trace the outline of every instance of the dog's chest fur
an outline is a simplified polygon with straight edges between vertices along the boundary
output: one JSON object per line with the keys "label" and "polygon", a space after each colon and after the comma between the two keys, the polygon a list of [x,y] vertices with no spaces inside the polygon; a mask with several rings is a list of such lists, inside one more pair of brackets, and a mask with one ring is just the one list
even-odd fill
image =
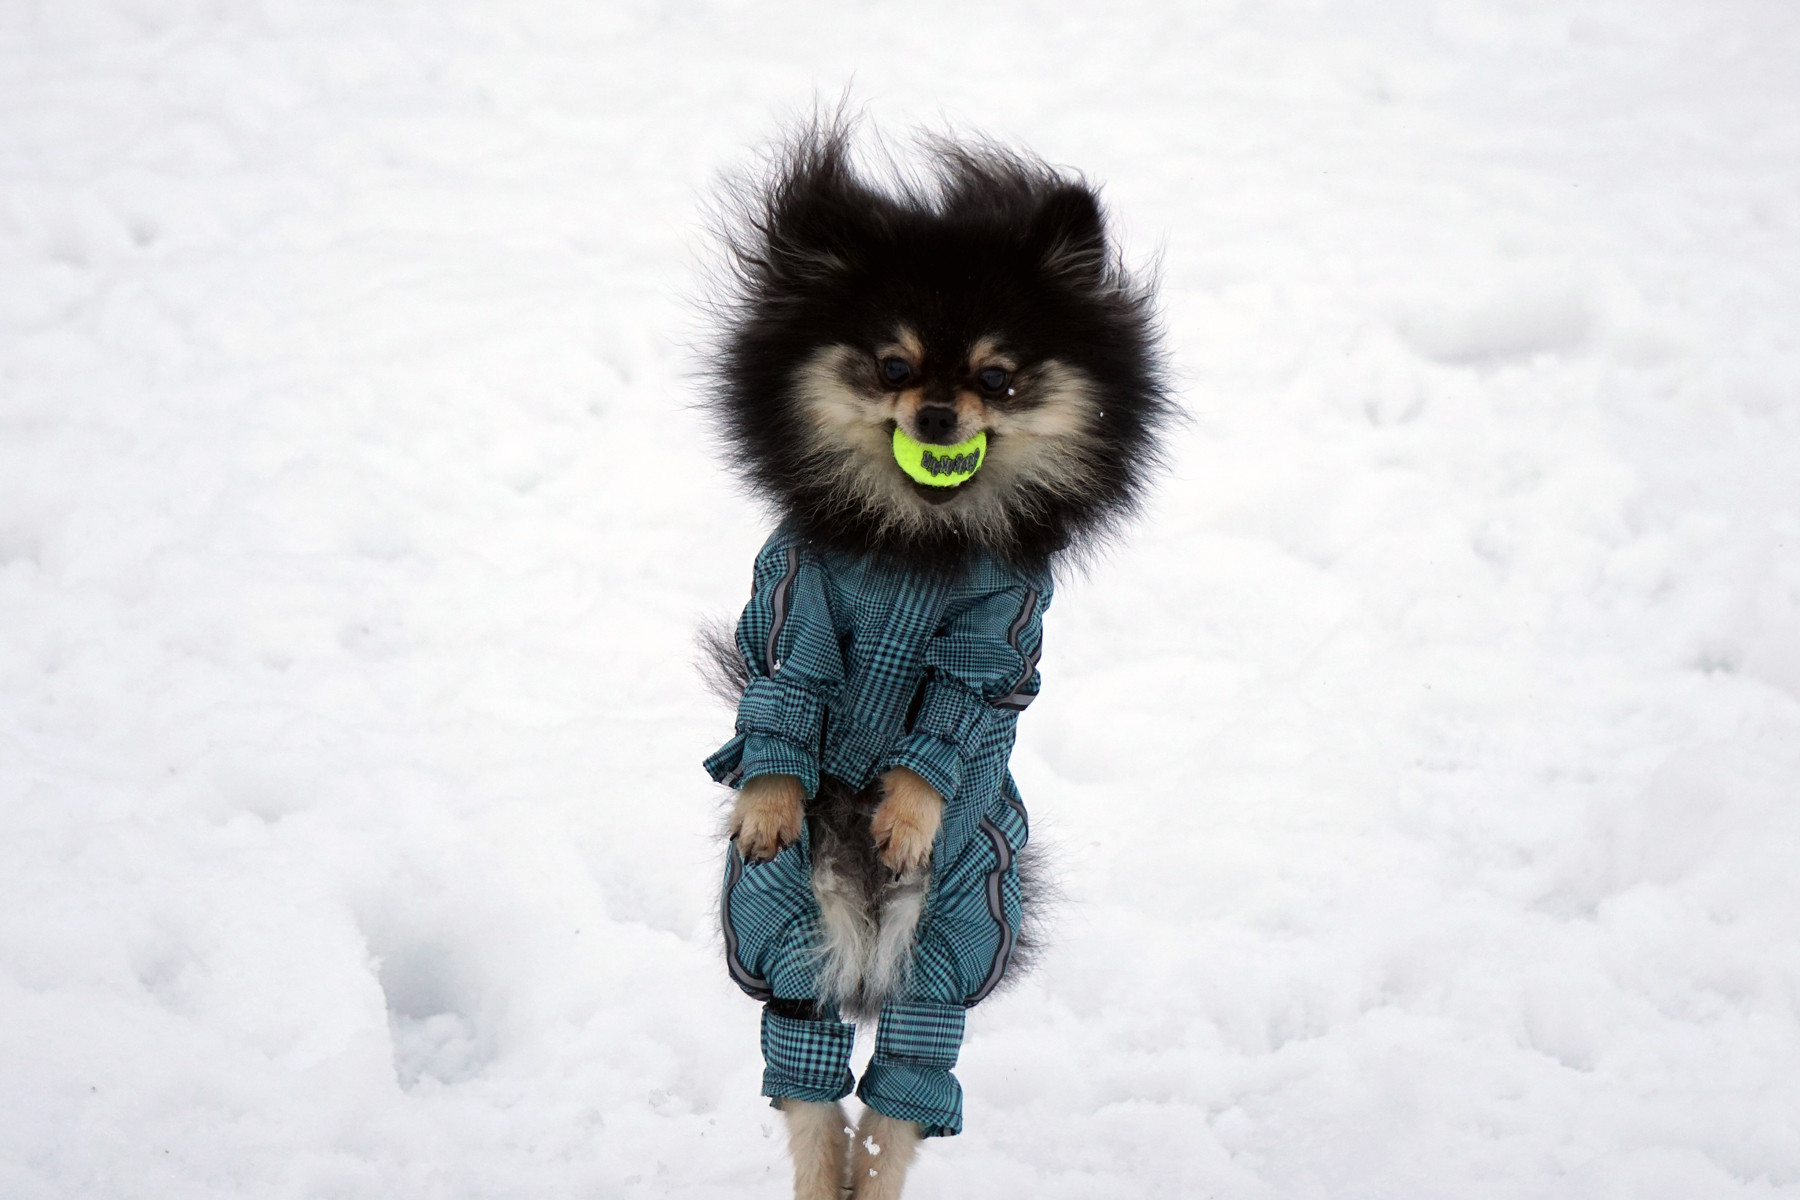
{"label": "dog's chest fur", "polygon": [[807,807],[813,863],[812,887],[821,909],[818,974],[820,999],[836,1003],[846,1016],[866,1018],[878,1012],[883,1002],[903,989],[910,967],[914,933],[922,916],[929,887],[929,867],[897,875],[880,862],[870,830],[870,818],[882,795],[879,782],[858,791],[827,775]]}

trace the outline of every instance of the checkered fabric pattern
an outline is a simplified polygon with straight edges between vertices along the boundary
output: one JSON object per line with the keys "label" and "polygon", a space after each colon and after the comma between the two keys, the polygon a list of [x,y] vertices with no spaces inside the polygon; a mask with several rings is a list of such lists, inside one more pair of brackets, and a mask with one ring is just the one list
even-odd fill
{"label": "checkered fabric pattern", "polygon": [[999,983],[1023,917],[1023,902],[1014,858],[1029,836],[1024,809],[1009,786],[978,823],[978,833],[955,860],[944,863],[933,877],[932,890],[916,937],[909,997],[967,1007],[979,1002]]}
{"label": "checkered fabric pattern", "polygon": [[855,1082],[849,1065],[854,1043],[854,1026],[831,1017],[810,1020],[785,1017],[765,1007],[762,1018],[761,1043],[765,1062],[762,1095],[775,1098],[787,1097],[818,1102],[833,1102],[850,1094]]}
{"label": "checkered fabric pattern", "polygon": [[857,789],[892,767],[907,766],[933,785],[947,801],[945,847],[953,857],[976,832],[980,815],[1005,786],[1016,716],[1038,692],[1042,617],[1053,594],[1048,571],[1021,572],[981,553],[953,578],[907,574],[883,559],[817,552],[785,528],[774,534],[756,558],[752,596],[737,627],[737,643],[752,676],[738,709],[737,734],[705,763],[715,779],[735,785],[763,773],[798,775],[811,796],[823,770]]}
{"label": "checkered fabric pattern", "polygon": [[[931,893],[916,935],[908,998],[967,1007],[979,1002],[999,983],[1022,919],[1023,906],[1014,858],[1027,841],[1028,831],[1023,806],[1011,792],[996,801],[977,826],[981,835],[965,844],[962,854],[934,874]],[[735,982],[754,999],[811,999],[816,995],[815,956],[820,917],[810,885],[810,838],[804,834],[769,862],[751,864],[729,846],[722,895],[722,922],[728,968]]]}
{"label": "checkered fabric pattern", "polygon": [[804,835],[769,863],[746,863],[734,845],[728,847],[722,910],[727,966],[734,980],[746,993],[759,1000],[812,998],[816,993],[814,948],[820,925],[819,909],[810,887],[810,838]]}
{"label": "checkered fabric pattern", "polygon": [[[1015,858],[1028,839],[1025,811],[1007,767],[1017,714],[1036,696],[1042,617],[1052,594],[1048,573],[1024,574],[983,555],[954,576],[920,577],[873,559],[817,552],[784,529],[771,538],[757,558],[752,597],[738,625],[737,642],[752,677],[738,709],[737,734],[705,764],[715,779],[735,786],[762,773],[792,773],[813,794],[823,772],[859,789],[895,765],[914,769],[945,797],[944,826],[933,850],[931,891],[918,932],[909,993],[881,1013],[877,1049],[859,1094],[880,1112],[920,1122],[932,1136],[961,1129],[961,1089],[953,1075],[964,1009],[985,997],[1004,972],[1023,915]],[[739,987],[760,1000],[812,997],[820,914],[810,888],[810,840],[804,835],[770,862],[751,865],[729,848],[722,901],[728,966]],[[850,1027],[838,1021],[798,1021],[769,1012],[764,1019],[765,1095],[833,1099],[841,1095],[838,1050]]]}
{"label": "checkered fabric pattern", "polygon": [[951,1072],[957,1060],[964,1029],[965,1011],[962,1005],[921,1002],[898,1002],[885,1005],[880,1015],[875,1050],[856,1093],[863,1102],[889,1116],[921,1123],[927,1136],[950,1136],[962,1131],[962,1088]]}

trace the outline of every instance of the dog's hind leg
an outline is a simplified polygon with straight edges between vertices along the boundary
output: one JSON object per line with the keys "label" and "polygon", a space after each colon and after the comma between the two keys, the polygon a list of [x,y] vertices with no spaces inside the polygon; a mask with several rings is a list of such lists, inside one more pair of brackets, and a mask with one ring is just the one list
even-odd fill
{"label": "dog's hind leg", "polygon": [[847,1165],[848,1125],[842,1105],[785,1098],[779,1102],[787,1122],[790,1154],[794,1164],[794,1200],[843,1200]]}
{"label": "dog's hind leg", "polygon": [[853,1136],[850,1169],[853,1200],[899,1200],[908,1168],[922,1139],[922,1129],[917,1122],[889,1117],[871,1108],[863,1112]]}

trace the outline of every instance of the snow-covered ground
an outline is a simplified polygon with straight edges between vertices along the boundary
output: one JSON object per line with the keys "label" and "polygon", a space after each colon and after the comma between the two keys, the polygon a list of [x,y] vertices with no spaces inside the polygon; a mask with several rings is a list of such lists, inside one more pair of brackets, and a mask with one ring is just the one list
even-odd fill
{"label": "snow-covered ground", "polygon": [[1800,12],[1779,2],[902,4],[16,0],[0,6],[0,1194],[9,1197],[781,1197],[787,1184],[776,1118],[758,1097],[757,1009],[726,981],[712,937],[718,799],[697,764],[730,730],[687,664],[695,619],[737,610],[766,518],[731,490],[692,408],[704,196],[780,118],[849,83],[885,130],[947,119],[1025,142],[1104,181],[1138,260],[1162,252],[1168,328],[1192,421],[1175,442],[1172,473],[1130,543],[1061,591],[1047,625],[1046,694],[1023,719],[1015,769],[1069,893],[1041,973],[975,1014],[962,1063],[970,1132],[926,1149],[913,1188],[920,1197],[1734,1197],[1800,1193]]}

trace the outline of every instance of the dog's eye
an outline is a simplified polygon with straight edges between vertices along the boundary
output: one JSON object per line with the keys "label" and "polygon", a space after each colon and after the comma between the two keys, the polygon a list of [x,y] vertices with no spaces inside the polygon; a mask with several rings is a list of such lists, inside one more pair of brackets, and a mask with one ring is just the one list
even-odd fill
{"label": "dog's eye", "polygon": [[1006,370],[996,367],[988,367],[977,373],[977,381],[984,390],[991,393],[999,393],[1007,384],[1010,377]]}
{"label": "dog's eye", "polygon": [[894,357],[883,359],[880,365],[883,378],[890,384],[896,384],[904,383],[912,374],[912,367],[905,359]]}

